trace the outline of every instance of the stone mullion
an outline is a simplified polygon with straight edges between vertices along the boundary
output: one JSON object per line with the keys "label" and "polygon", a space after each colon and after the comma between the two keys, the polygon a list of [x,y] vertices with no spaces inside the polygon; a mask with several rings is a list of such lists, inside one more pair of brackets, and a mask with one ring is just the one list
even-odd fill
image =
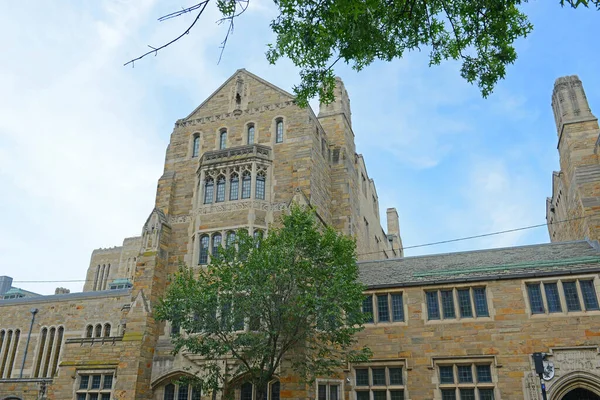
{"label": "stone mullion", "polygon": [[251,188],[250,199],[253,200],[256,198],[255,195],[256,189],[257,167],[255,162],[252,162],[251,169]]}
{"label": "stone mullion", "polygon": [[[11,330],[5,330],[5,334],[4,341],[0,349],[0,379],[2,379],[4,374],[5,367],[5,361],[3,360],[7,360],[6,362],[8,362],[8,358],[11,343],[13,342],[13,334]],[[9,336],[9,332],[11,332],[10,337]]]}

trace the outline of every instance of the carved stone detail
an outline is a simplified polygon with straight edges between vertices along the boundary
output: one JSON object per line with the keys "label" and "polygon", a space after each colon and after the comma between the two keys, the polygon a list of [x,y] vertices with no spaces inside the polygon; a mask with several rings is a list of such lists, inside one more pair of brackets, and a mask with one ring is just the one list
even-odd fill
{"label": "carved stone detail", "polygon": [[251,209],[255,209],[265,211],[281,211],[288,208],[288,203],[285,202],[272,204],[264,201],[254,200],[247,200],[249,201],[229,202],[215,204],[205,205],[198,208],[197,213],[199,215],[203,215],[217,213]]}
{"label": "carved stone detail", "polygon": [[[205,123],[217,121],[223,119],[229,118],[235,113],[231,112],[230,113],[220,114],[188,120],[181,119],[175,122],[175,127],[183,127],[194,126]],[[236,112],[235,114],[239,115],[243,115],[245,114],[250,115],[266,111],[268,110],[283,109],[293,105],[295,101],[289,100],[288,101],[280,102],[253,108],[238,110],[242,112]]]}

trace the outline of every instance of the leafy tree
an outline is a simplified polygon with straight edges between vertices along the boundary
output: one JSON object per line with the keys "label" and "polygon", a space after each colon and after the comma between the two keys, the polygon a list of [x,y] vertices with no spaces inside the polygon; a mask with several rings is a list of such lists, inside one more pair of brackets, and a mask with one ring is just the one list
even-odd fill
{"label": "leafy tree", "polygon": [[[354,240],[316,222],[314,212],[295,206],[288,215],[282,217],[281,228],[271,228],[266,238],[253,238],[243,231],[238,234],[237,243],[213,256],[209,265],[197,269],[182,267],[174,277],[156,311],[159,320],[168,320],[181,331],[172,337],[176,352],[185,351],[200,355],[204,361],[195,374],[204,390],[224,389],[233,377],[244,375],[244,380],[254,385],[259,400],[284,360],[304,382],[312,382],[318,375],[329,375],[349,361],[365,361],[370,355],[368,348],[358,348],[353,335],[362,329],[363,315],[359,312],[364,288],[358,281]],[[218,364],[223,359],[235,360],[235,368],[225,371]]]}
{"label": "leafy tree", "polygon": [[[506,66],[518,58],[514,46],[515,39],[527,36],[534,28],[520,8],[527,0],[295,0],[274,0],[280,15],[270,24],[277,37],[267,52],[267,59],[273,63],[285,56],[300,68],[301,82],[293,88],[299,105],[306,106],[309,99],[317,95],[325,102],[332,101],[335,82],[333,67],[340,59],[358,72],[376,60],[390,61],[403,56],[406,51],[429,49],[429,66],[440,64],[444,59],[462,60],[461,76],[471,83],[477,83],[484,98],[491,93],[498,80],[504,78]],[[219,22],[229,22],[229,28],[222,44],[224,48],[236,18],[246,10],[249,0],[215,0],[223,17]],[[182,15],[188,12],[197,12],[196,18],[183,34],[163,46],[156,48],[126,64],[132,63],[173,43],[189,33],[210,1],[205,0],[193,6],[162,17],[161,21]],[[559,0],[561,6],[600,8],[600,0]]]}

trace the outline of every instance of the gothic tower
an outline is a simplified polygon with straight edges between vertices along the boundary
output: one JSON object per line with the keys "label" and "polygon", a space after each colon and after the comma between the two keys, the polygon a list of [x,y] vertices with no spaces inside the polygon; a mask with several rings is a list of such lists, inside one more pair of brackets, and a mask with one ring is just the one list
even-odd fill
{"label": "gothic tower", "polygon": [[558,78],[555,83],[552,98],[552,104],[558,136],[558,148],[560,160],[560,171],[553,172],[553,196],[547,199],[546,216],[551,241],[567,241],[585,239],[600,240],[600,160],[598,156],[598,141],[600,132],[597,118],[592,114],[580,79],[574,75]]}

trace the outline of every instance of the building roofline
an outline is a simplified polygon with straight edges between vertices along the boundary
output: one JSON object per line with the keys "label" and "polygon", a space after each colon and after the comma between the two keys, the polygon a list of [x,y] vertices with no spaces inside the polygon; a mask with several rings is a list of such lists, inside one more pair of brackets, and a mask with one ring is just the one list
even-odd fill
{"label": "building roofline", "polygon": [[25,304],[44,303],[65,301],[80,300],[99,298],[115,297],[127,295],[131,294],[131,289],[112,289],[114,290],[109,290],[85,292],[51,295],[10,299],[6,299],[0,300],[0,307]]}

